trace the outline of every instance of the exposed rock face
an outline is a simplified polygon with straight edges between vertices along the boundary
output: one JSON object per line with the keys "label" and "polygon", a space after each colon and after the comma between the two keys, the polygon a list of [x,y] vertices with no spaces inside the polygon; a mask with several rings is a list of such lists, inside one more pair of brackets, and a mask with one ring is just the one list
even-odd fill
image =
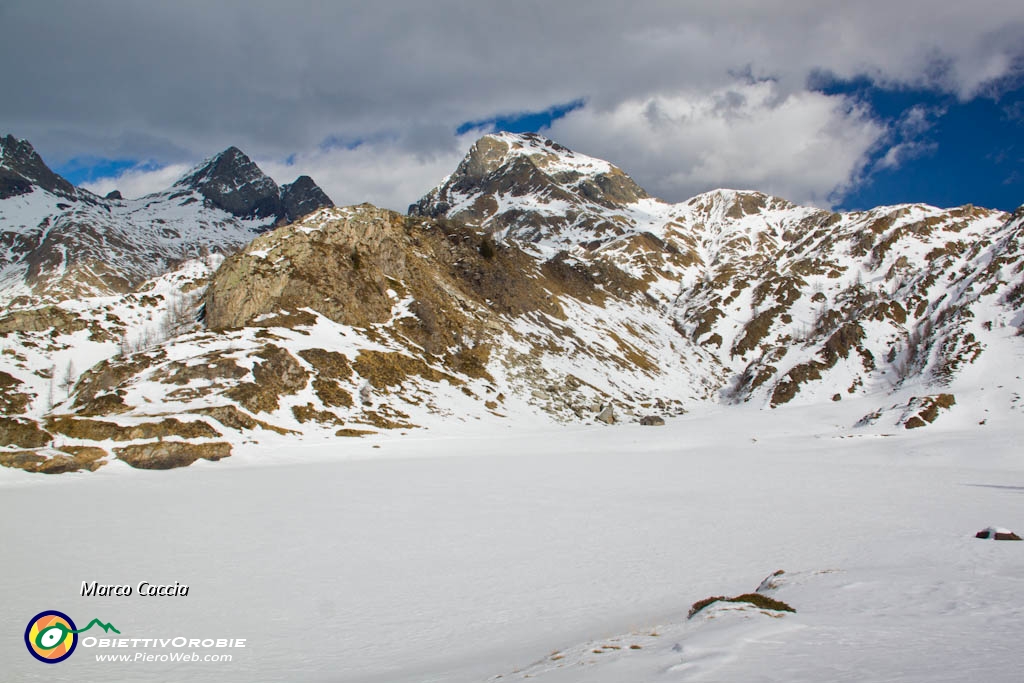
{"label": "exposed rock face", "polygon": [[23,412],[28,406],[32,397],[22,391],[25,385],[23,381],[4,371],[0,371],[0,415],[17,415]]}
{"label": "exposed rock face", "polygon": [[40,428],[34,421],[22,418],[0,417],[0,446],[15,445],[24,448],[30,448],[44,446],[52,440],[52,435]]}
{"label": "exposed rock face", "polygon": [[231,147],[192,171],[176,183],[175,187],[186,188],[197,191],[214,206],[242,219],[274,219],[276,224],[289,223],[320,208],[332,207],[333,203],[309,176],[301,176],[293,183],[279,187],[272,179],[265,175],[253,161],[236,147]]}
{"label": "exposed rock face", "polygon": [[230,147],[179,180],[174,187],[196,190],[214,206],[240,218],[253,219],[284,216],[280,190],[275,182],[261,171],[257,165],[236,147]]}
{"label": "exposed rock face", "polygon": [[912,398],[908,403],[901,420],[906,429],[913,429],[923,427],[934,422],[938,418],[940,411],[951,409],[956,403],[955,397],[951,394],[944,393],[939,395]]}
{"label": "exposed rock face", "polygon": [[106,463],[105,459],[109,455],[103,449],[89,446],[63,446],[59,449],[50,451],[0,451],[0,465],[24,470],[30,472],[53,474],[85,470],[94,471]]}
{"label": "exposed rock face", "polygon": [[12,332],[34,332],[55,330],[64,333],[68,333],[88,328],[88,324],[71,313],[56,306],[45,306],[38,308],[19,311],[15,311],[0,317],[0,335],[5,335]]}
{"label": "exposed rock face", "polygon": [[277,411],[281,396],[294,394],[306,387],[309,375],[292,355],[278,346],[269,345],[254,354],[260,360],[254,364],[252,372],[254,381],[241,383],[225,393],[253,413]]}
{"label": "exposed rock face", "polygon": [[334,206],[333,202],[309,176],[303,175],[290,184],[282,185],[281,190],[281,199],[287,222],[293,222],[321,208],[329,208]]}
{"label": "exposed rock face", "polygon": [[665,420],[659,416],[650,415],[644,417],[640,419],[640,424],[644,426],[665,426]]}
{"label": "exposed rock face", "polygon": [[514,246],[503,247],[487,259],[479,251],[481,237],[475,232],[446,223],[406,217],[394,212],[366,205],[316,213],[303,224],[283,228],[261,237],[224,263],[211,284],[206,297],[206,321],[212,330],[244,327],[278,312],[311,308],[337,322],[360,327],[389,322],[397,297],[411,296],[410,317],[400,321],[403,331],[431,353],[442,353],[462,337],[479,335],[489,319],[500,312],[516,315],[535,310],[558,316],[561,311],[537,279],[522,276],[536,267],[533,259]]}
{"label": "exposed rock face", "polygon": [[75,200],[78,196],[77,191],[70,183],[50,170],[28,141],[15,139],[11,134],[4,138],[0,138],[0,200],[19,195],[31,193],[37,187],[57,195]]}
{"label": "exposed rock face", "polygon": [[51,431],[74,438],[98,441],[108,440],[123,441],[154,439],[161,439],[165,437],[200,438],[220,437],[222,435],[204,422],[200,421],[183,422],[174,418],[166,418],[159,422],[148,422],[126,426],[98,420],[78,419],[61,416],[49,420],[46,425]]}
{"label": "exposed rock face", "polygon": [[231,455],[231,444],[224,442],[196,443],[180,441],[166,441],[153,443],[131,445],[114,449],[118,458],[135,468],[161,470],[187,466],[200,459],[215,461]]}

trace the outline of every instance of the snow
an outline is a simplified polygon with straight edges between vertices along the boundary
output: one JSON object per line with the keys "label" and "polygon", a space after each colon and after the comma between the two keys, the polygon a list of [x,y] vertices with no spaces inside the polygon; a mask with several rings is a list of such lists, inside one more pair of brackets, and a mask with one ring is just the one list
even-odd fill
{"label": "snow", "polygon": [[[139,281],[162,274],[168,263],[196,256],[205,251],[230,250],[248,243],[260,232],[272,226],[274,218],[243,220],[206,204],[198,192],[166,191],[131,200],[69,200],[36,188],[33,192],[0,201],[0,224],[7,249],[0,249],[0,302],[30,292],[24,281],[28,268],[24,254],[47,243],[55,253],[66,253],[59,263],[47,273],[47,279],[55,283],[67,268],[66,246],[75,249],[80,264],[87,264],[90,257],[131,280]],[[79,277],[79,287],[95,287]],[[97,294],[108,294],[106,290],[96,290]]]}
{"label": "snow", "polygon": [[[776,411],[712,406],[669,421],[665,427],[560,427],[527,420],[451,423],[448,429],[354,439],[299,438],[239,447],[230,459],[168,472],[136,471],[117,461],[95,472],[49,477],[8,470],[0,472],[0,540],[7,572],[0,598],[13,629],[44,608],[58,608],[85,622],[95,617],[114,623],[125,636],[247,637],[232,663],[110,665],[92,661],[92,651],[81,648],[61,666],[43,666],[26,655],[19,637],[0,639],[5,675],[20,681],[284,680],[393,682],[517,680],[611,682],[671,681],[950,680],[1017,681],[1024,661],[1024,544],[979,542],[972,535],[995,519],[1017,529],[1024,519],[1024,464],[1019,457],[1020,425],[1011,415],[984,428],[963,421],[884,435],[849,431],[850,423],[874,404],[856,400]],[[768,594],[793,606],[797,613],[779,616],[719,603],[687,621],[689,605],[705,596],[746,594],[777,569],[786,570]],[[188,598],[82,598],[81,581],[136,584],[143,580],[190,585]],[[60,535],[40,534],[27,510],[44,511]]]}

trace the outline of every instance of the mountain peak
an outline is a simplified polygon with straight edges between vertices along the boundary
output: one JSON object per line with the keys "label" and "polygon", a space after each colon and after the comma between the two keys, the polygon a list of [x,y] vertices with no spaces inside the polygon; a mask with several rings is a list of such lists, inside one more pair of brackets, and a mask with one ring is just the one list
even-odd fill
{"label": "mountain peak", "polygon": [[50,192],[72,198],[76,197],[76,189],[67,181],[49,168],[27,140],[19,139],[10,134],[0,139],[0,199],[31,193],[36,186]]}
{"label": "mountain peak", "polygon": [[625,172],[608,162],[581,154],[535,133],[518,134],[502,132],[483,136],[475,142],[453,174],[409,209],[410,214],[436,217],[443,215],[496,232],[503,231],[523,239],[535,240],[555,231],[564,220],[549,220],[553,215],[563,216],[569,206],[577,216],[601,214],[606,210],[620,211],[628,205],[650,197]]}
{"label": "mountain peak", "polygon": [[328,208],[334,206],[333,202],[315,182],[307,175],[302,175],[292,183],[281,186],[281,196],[282,204],[289,221],[294,221],[321,208]]}
{"label": "mountain peak", "polygon": [[240,218],[253,219],[263,219],[273,216],[281,217],[285,215],[280,196],[280,188],[246,155],[236,147],[232,146],[197,166],[176,183],[175,187],[188,188],[197,191],[214,205]]}
{"label": "mountain peak", "polygon": [[515,133],[501,132],[483,136],[473,146],[465,158],[466,169],[470,176],[475,172],[491,173],[504,164],[510,163],[517,158],[525,158],[540,170],[550,174],[576,173],[589,176],[616,173],[622,174],[621,170],[603,160],[576,153],[560,144],[535,133]]}
{"label": "mountain peak", "polygon": [[243,219],[260,219],[276,218],[276,224],[291,222],[319,208],[332,207],[333,203],[309,176],[302,176],[293,183],[279,187],[275,181],[264,173],[245,153],[235,146],[231,146],[193,168],[175,184],[175,188],[187,188],[198,192],[215,206]]}

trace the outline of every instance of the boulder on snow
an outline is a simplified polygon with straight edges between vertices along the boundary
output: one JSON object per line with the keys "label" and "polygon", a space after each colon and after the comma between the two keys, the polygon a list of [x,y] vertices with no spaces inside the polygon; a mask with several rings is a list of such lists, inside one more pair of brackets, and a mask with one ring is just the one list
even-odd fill
{"label": "boulder on snow", "polygon": [[596,417],[597,420],[606,424],[614,424],[616,420],[612,404],[605,404]]}
{"label": "boulder on snow", "polygon": [[654,415],[644,416],[640,421],[640,424],[644,426],[661,426],[665,425],[665,421],[662,417]]}
{"label": "boulder on snow", "polygon": [[1023,539],[1015,533],[1007,529],[998,527],[987,527],[975,535],[975,537],[980,539],[1003,540],[1010,540],[1019,541]]}

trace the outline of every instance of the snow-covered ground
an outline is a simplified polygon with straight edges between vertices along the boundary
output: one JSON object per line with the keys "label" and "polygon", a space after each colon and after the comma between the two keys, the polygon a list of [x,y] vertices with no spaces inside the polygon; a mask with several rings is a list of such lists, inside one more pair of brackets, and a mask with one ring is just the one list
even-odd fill
{"label": "snow-covered ground", "polygon": [[[634,425],[574,427],[495,422],[359,439],[301,440],[241,448],[228,460],[164,472],[138,471],[116,461],[94,473],[47,476],[0,470],[0,547],[3,557],[1,679],[20,681],[343,681],[390,682],[523,680],[607,682],[682,681],[1018,681],[1024,661],[1024,543],[976,540],[973,533],[990,525],[1024,531],[1024,469],[1019,422],[1012,411],[986,422],[946,419],[920,430],[850,429],[875,403],[855,401],[770,411],[714,406],[651,429]],[[197,651],[233,654],[233,662],[96,663],[95,653],[175,652],[143,647],[105,651],[80,645],[69,660],[52,666],[31,659],[21,639],[29,618],[47,608],[66,612],[81,626],[95,618],[115,624],[124,638],[246,638],[245,649]],[[779,568],[772,595],[797,610],[783,615],[717,604],[687,621],[689,606],[704,596],[749,593]],[[191,587],[187,597],[80,597],[82,581],[122,584],[181,582]]]}

